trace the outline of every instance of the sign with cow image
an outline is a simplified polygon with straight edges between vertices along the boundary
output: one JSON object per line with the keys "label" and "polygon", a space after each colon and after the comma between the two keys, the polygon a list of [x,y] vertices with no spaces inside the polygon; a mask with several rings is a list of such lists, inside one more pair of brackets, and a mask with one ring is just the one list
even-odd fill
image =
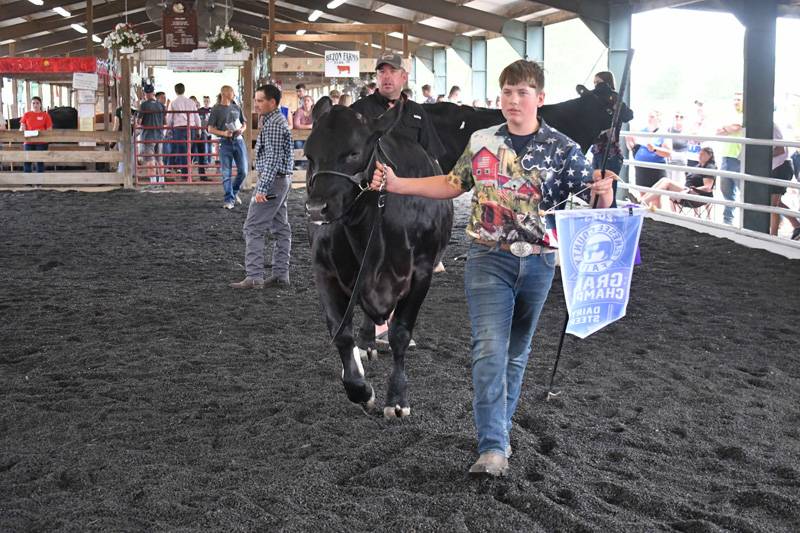
{"label": "sign with cow image", "polygon": [[360,76],[360,55],[359,51],[326,50],[325,55],[325,77],[338,78],[351,78]]}

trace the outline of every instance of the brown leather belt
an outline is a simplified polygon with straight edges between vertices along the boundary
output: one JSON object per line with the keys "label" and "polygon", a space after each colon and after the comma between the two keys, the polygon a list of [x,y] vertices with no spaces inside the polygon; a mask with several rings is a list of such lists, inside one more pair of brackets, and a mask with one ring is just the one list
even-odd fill
{"label": "brown leather belt", "polygon": [[509,244],[495,241],[488,241],[477,239],[473,239],[472,242],[481,245],[497,249],[511,253],[518,257],[526,257],[532,255],[538,255],[551,253],[555,253],[557,249],[529,243],[524,241],[517,241]]}

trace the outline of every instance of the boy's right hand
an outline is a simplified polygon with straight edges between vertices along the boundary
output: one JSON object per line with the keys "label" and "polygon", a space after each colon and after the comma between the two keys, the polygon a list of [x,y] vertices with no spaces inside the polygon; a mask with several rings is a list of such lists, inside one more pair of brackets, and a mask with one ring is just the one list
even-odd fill
{"label": "boy's right hand", "polygon": [[385,190],[389,192],[393,191],[395,182],[398,179],[389,165],[384,165],[378,161],[376,161],[376,166],[370,185],[370,189],[376,191]]}

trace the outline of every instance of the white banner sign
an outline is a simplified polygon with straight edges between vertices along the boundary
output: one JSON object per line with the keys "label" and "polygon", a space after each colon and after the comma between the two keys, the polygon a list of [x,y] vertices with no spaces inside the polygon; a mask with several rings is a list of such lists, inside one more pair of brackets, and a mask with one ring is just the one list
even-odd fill
{"label": "white banner sign", "polygon": [[78,90],[85,90],[96,91],[98,87],[98,75],[95,73],[73,73],[73,79],[72,81],[73,89]]}
{"label": "white banner sign", "polygon": [[325,50],[325,76],[336,78],[351,78],[360,76],[359,64],[360,56],[359,51],[351,51]]}
{"label": "white banner sign", "polygon": [[175,72],[223,72],[225,64],[224,59],[224,54],[221,52],[210,52],[206,49],[196,49],[191,52],[167,52],[167,67]]}

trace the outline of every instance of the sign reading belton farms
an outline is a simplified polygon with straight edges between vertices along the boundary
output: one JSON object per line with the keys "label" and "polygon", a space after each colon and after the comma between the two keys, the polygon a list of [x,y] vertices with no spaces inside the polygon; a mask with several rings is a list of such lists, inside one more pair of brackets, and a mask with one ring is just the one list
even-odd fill
{"label": "sign reading belton farms", "polygon": [[163,12],[163,39],[164,47],[173,52],[190,52],[198,47],[197,15],[190,5],[182,2],[175,2]]}
{"label": "sign reading belton farms", "polygon": [[360,77],[359,65],[360,55],[359,51],[351,51],[325,50],[325,77],[342,78]]}

